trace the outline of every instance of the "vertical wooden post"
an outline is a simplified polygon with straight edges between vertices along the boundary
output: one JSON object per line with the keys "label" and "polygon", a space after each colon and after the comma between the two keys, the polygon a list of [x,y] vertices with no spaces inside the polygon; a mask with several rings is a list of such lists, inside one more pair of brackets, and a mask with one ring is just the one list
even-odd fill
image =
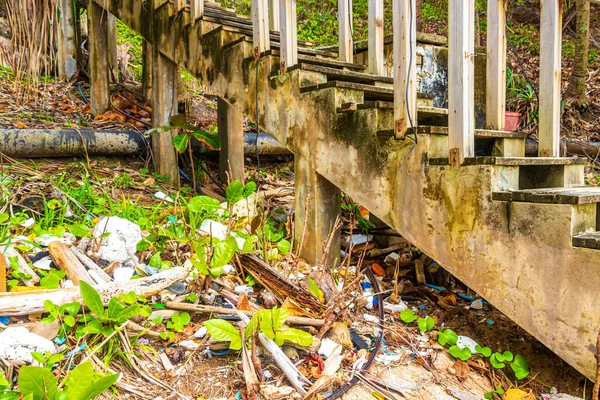
{"label": "vertical wooden post", "polygon": [[76,23],[74,5],[72,0],[60,0],[59,5],[60,13],[58,49],[58,66],[60,79],[69,79],[74,75],[77,70],[77,55],[78,49],[76,33]]}
{"label": "vertical wooden post", "polygon": [[254,55],[256,59],[264,52],[270,49],[270,39],[268,25],[268,0],[252,0],[252,9],[251,9],[253,29],[253,35]]}
{"label": "vertical wooden post", "polygon": [[116,79],[119,80],[118,71],[119,73],[118,62],[117,37],[116,32],[116,17],[108,12],[106,13],[107,23],[107,34],[108,56],[108,61],[109,65],[112,69]]}
{"label": "vertical wooden post", "polygon": [[339,39],[339,60],[344,62],[353,63],[353,42],[351,25],[352,17],[352,0],[338,0],[338,17]]}
{"label": "vertical wooden post", "polygon": [[560,153],[560,125],[561,103],[561,57],[562,35],[562,0],[541,0],[541,23],[540,34],[541,38],[540,55],[540,73],[539,126],[539,144],[538,151],[540,157],[558,157]]}
{"label": "vertical wooden post", "polygon": [[220,174],[220,178],[223,183],[228,183],[228,173],[231,173],[230,179],[243,181],[244,177],[244,150],[243,117],[242,113],[237,110],[219,96],[218,99],[218,131],[221,147],[219,160]]}
{"label": "vertical wooden post", "polygon": [[298,63],[297,48],[297,31],[296,8],[296,0],[278,0],[280,3],[280,14],[281,20],[280,41],[281,51],[280,68],[282,73],[285,73],[286,69],[293,66]]}
{"label": "vertical wooden post", "polygon": [[153,55],[152,44],[143,38],[142,49],[142,93],[146,104],[151,104],[153,100],[152,94],[153,74]]}
{"label": "vertical wooden post", "polygon": [[394,107],[395,135],[397,139],[403,138],[411,122],[416,126],[417,118],[417,97],[416,74],[416,0],[393,0],[393,45],[394,67]]}
{"label": "vertical wooden post", "polygon": [[175,4],[176,12],[178,12],[184,9],[185,9],[186,4],[186,0],[175,0]]}
{"label": "vertical wooden post", "polygon": [[91,88],[90,99],[90,112],[95,116],[103,113],[108,110],[110,106],[109,101],[109,74],[108,63],[107,40],[108,35],[107,30],[107,12],[93,0],[88,0],[88,24],[89,46],[89,57]]}
{"label": "vertical wooden post", "polygon": [[279,31],[281,26],[280,25],[280,13],[282,9],[280,6],[280,0],[268,0],[269,29],[275,31]]}
{"label": "vertical wooden post", "polygon": [[370,74],[379,75],[385,75],[384,64],[384,50],[383,31],[384,27],[383,0],[369,0],[368,7],[368,70]]}
{"label": "vertical wooden post", "polygon": [[204,12],[204,0],[191,0],[191,16],[192,22],[196,21],[202,17]]}
{"label": "vertical wooden post", "polygon": [[486,128],[494,130],[504,130],[505,124],[505,104],[506,82],[506,32],[505,28],[506,20],[506,12],[504,0],[488,0],[487,11],[487,47],[486,70]]}
{"label": "vertical wooden post", "polygon": [[[177,82],[178,66],[159,52],[156,46],[152,46],[153,70],[152,74],[153,82],[152,89],[153,97],[153,127],[160,127],[169,125],[169,121],[170,117],[178,113],[177,106]],[[172,143],[172,139],[176,134],[176,129],[171,131],[155,133],[152,138],[152,148],[153,156],[156,168],[159,174],[168,176],[168,181],[172,186],[179,186],[178,158],[177,153]]]}
{"label": "vertical wooden post", "polygon": [[449,96],[448,100],[449,122],[449,159],[452,166],[460,166],[465,158],[474,156],[474,30],[474,0],[450,0],[449,9],[449,40],[448,53],[449,61],[448,76]]}

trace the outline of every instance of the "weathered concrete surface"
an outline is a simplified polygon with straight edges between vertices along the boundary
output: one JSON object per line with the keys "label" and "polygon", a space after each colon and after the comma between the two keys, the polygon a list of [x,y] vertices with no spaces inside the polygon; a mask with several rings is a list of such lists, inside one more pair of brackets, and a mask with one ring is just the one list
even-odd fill
{"label": "weathered concrete surface", "polygon": [[[385,120],[384,110],[368,109],[336,115],[335,110],[345,102],[363,102],[362,91],[333,88],[300,94],[301,71],[292,71],[282,76],[267,78],[279,64],[278,57],[266,56],[258,64],[259,79],[256,83],[256,64],[253,60],[251,44],[245,41],[229,46],[235,35],[217,30],[215,25],[203,22],[185,28],[181,19],[171,19],[167,7],[158,10],[154,21],[143,21],[159,30],[159,49],[165,55],[191,71],[216,93],[246,115],[253,116],[258,105],[260,126],[311,166],[322,177],[344,191],[417,246],[588,377],[594,377],[596,336],[600,323],[600,256],[597,250],[574,248],[570,244],[573,230],[595,229],[595,209],[580,210],[564,204],[507,203],[492,200],[492,190],[518,189],[520,166],[474,165],[457,168],[428,165],[428,152],[431,141],[430,135],[419,135],[418,146],[410,141],[397,141],[376,131]],[[112,1],[108,9],[139,32],[142,24],[141,12],[135,12],[135,0]],[[319,247],[319,229],[308,223],[307,229],[312,248]],[[321,220],[311,218],[309,222],[323,225]]]}

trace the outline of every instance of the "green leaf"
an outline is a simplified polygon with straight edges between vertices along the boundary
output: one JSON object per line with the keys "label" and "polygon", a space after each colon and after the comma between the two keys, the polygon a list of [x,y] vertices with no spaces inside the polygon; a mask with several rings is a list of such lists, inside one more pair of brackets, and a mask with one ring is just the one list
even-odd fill
{"label": "green leaf", "polygon": [[60,306],[61,309],[67,311],[68,315],[74,316],[78,314],[79,313],[81,304],[78,302],[71,302],[73,303],[68,303],[64,305]]}
{"label": "green leaf", "polygon": [[65,379],[65,392],[68,396],[67,398],[71,400],[80,400],[85,393],[87,388],[92,380],[94,373],[92,362],[89,360],[78,365],[69,373]]}
{"label": "green leaf", "polygon": [[277,247],[278,249],[284,256],[289,254],[291,248],[291,244],[288,240],[284,239],[282,239],[277,243]]}
{"label": "green leaf", "polygon": [[32,358],[36,361],[43,365],[45,363],[45,359],[43,355],[42,354],[38,352],[32,351],[31,354]]}
{"label": "green leaf", "polygon": [[86,225],[82,224],[77,224],[79,225],[66,225],[66,226],[69,231],[69,232],[78,237],[87,238],[91,237],[91,235],[89,231],[90,229]]}
{"label": "green leaf", "polygon": [[407,324],[413,322],[418,319],[418,317],[414,312],[413,310],[407,308],[400,313],[400,318],[403,322]]}
{"label": "green leaf", "polygon": [[471,357],[472,353],[468,347],[466,347],[462,349],[460,348],[456,345],[452,345],[449,349],[450,354],[454,357],[463,361],[467,360]]}
{"label": "green leaf", "polygon": [[[505,361],[504,360],[501,354],[496,352],[497,353],[492,354],[492,355],[489,360],[492,366],[497,369],[501,369],[505,367],[505,364],[501,361]],[[502,359],[498,359],[499,356]]]}
{"label": "green leaf", "polygon": [[154,268],[160,269],[162,265],[161,253],[159,252],[157,252],[151,257],[148,263],[148,265]]}
{"label": "green leaf", "polygon": [[178,114],[171,116],[169,120],[169,125],[172,127],[177,127],[185,125],[187,122],[187,118],[185,114]]}
{"label": "green leaf", "polygon": [[93,400],[97,396],[109,388],[119,379],[120,375],[119,373],[105,375],[105,376],[93,382],[91,385],[87,386],[86,390],[78,400]]}
{"label": "green leaf", "polygon": [[310,291],[319,301],[324,302],[324,294],[317,284],[311,277],[307,277],[307,279],[309,286]]}
{"label": "green leaf", "polygon": [[[314,337],[309,333],[298,329],[292,328],[288,328],[284,330],[277,331],[276,336],[279,340],[286,340],[297,344],[305,347],[312,345]],[[282,344],[276,343],[281,346]]]}
{"label": "green leaf", "polygon": [[106,310],[106,317],[111,320],[115,320],[117,316],[126,306],[122,301],[115,297],[112,297],[110,300]]}
{"label": "green leaf", "polygon": [[513,355],[510,351],[506,351],[502,353],[504,360],[504,361],[509,362],[513,361],[514,356]]}
{"label": "green leaf", "polygon": [[458,335],[453,331],[449,329],[447,329],[442,332],[438,332],[438,340],[439,344],[444,345],[442,346],[449,345],[451,346],[456,344],[458,340]]}
{"label": "green leaf", "polygon": [[80,281],[80,290],[82,298],[89,309],[95,315],[100,318],[105,317],[106,315],[102,300],[100,296],[96,290],[91,286],[84,281]]}
{"label": "green leaf", "polygon": [[230,323],[222,319],[212,319],[204,322],[204,325],[213,338],[218,341],[230,341],[230,349],[235,350],[240,350],[242,345],[241,340],[241,335],[239,331]]}
{"label": "green leaf", "polygon": [[180,153],[184,153],[186,150],[188,146],[189,140],[189,135],[186,133],[181,133],[172,138],[172,143],[173,145],[176,150]]}
{"label": "green leaf", "polygon": [[514,357],[514,361],[510,363],[511,368],[515,374],[515,377],[519,380],[526,378],[530,372],[528,363],[524,356],[518,354]]}
{"label": "green leaf", "polygon": [[228,239],[220,241],[213,246],[213,253],[210,264],[211,272],[213,268],[218,268],[222,267],[228,263],[233,257],[238,249],[237,242],[234,237],[229,237]]}
{"label": "green leaf", "polygon": [[434,325],[434,319],[428,316],[425,318],[419,318],[418,323],[418,327],[421,332],[426,332],[432,329]]}
{"label": "green leaf", "polygon": [[492,353],[492,350],[488,347],[481,347],[480,345],[476,345],[475,349],[476,349],[477,352],[485,357],[490,357]]}
{"label": "green leaf", "polygon": [[244,186],[243,197],[246,198],[250,197],[256,190],[256,184],[254,181],[250,181]]}
{"label": "green leaf", "polygon": [[238,180],[234,180],[227,186],[226,191],[226,200],[228,204],[234,204],[243,199],[244,187],[242,183]]}
{"label": "green leaf", "polygon": [[76,322],[75,318],[73,316],[69,315],[68,315],[64,317],[64,323],[70,327],[71,327],[75,326]]}
{"label": "green leaf", "polygon": [[220,204],[218,200],[207,196],[196,196],[191,199],[188,204],[188,208],[190,212],[194,213],[198,213],[204,211],[210,212],[214,211],[220,207]]}
{"label": "green leaf", "polygon": [[196,130],[192,133],[193,137],[203,144],[210,150],[218,150],[221,148],[221,144],[219,140],[217,135],[211,134],[211,133],[199,130]]}
{"label": "green leaf", "polygon": [[273,327],[274,330],[279,330],[283,326],[289,315],[289,313],[287,308],[280,308],[274,307],[271,311],[272,315]]}
{"label": "green leaf", "polygon": [[23,396],[32,395],[33,400],[54,400],[57,392],[57,388],[58,384],[57,379],[49,370],[41,367],[23,366],[20,371],[18,379],[18,386],[19,390]]}
{"label": "green leaf", "polygon": [[133,304],[137,302],[137,296],[135,292],[134,291],[130,291],[129,293],[120,295],[120,298],[124,303],[129,304]]}
{"label": "green leaf", "polygon": [[25,400],[29,400],[33,399],[31,394],[22,398],[21,393],[13,391],[6,391],[2,393],[0,393],[0,400],[18,400],[22,399]]}
{"label": "green leaf", "polygon": [[138,304],[133,304],[129,306],[128,306],[119,312],[119,313],[115,318],[116,323],[120,324],[124,322],[129,319],[133,318],[139,315],[140,311],[140,308]]}

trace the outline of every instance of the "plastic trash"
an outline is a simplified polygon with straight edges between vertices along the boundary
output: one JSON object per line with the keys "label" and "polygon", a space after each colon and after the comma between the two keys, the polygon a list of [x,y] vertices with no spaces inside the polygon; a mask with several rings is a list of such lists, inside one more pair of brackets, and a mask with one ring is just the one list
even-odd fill
{"label": "plastic trash", "polygon": [[342,350],[342,345],[328,338],[324,338],[321,342],[320,346],[318,350],[318,354],[325,358],[327,358],[335,354],[341,354]]}
{"label": "plastic trash", "polygon": [[0,357],[14,361],[23,361],[31,364],[33,360],[30,352],[35,351],[44,354],[47,352],[54,354],[56,350],[55,346],[50,340],[31,332],[26,327],[10,327],[0,333]]}

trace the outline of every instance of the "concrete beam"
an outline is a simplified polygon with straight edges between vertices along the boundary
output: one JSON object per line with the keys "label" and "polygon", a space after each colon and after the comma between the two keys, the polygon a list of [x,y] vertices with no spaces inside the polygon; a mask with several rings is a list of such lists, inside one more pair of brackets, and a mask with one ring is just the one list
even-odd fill
{"label": "concrete beam", "polygon": [[59,5],[60,13],[58,49],[58,66],[60,79],[69,79],[74,75],[77,70],[77,51],[78,47],[77,43],[76,30],[75,8],[72,0],[60,0]]}
{"label": "concrete beam", "polygon": [[244,145],[243,122],[243,115],[232,106],[220,97],[218,97],[218,131],[221,147],[219,160],[220,178],[223,183],[227,183],[231,180],[244,180]]}

